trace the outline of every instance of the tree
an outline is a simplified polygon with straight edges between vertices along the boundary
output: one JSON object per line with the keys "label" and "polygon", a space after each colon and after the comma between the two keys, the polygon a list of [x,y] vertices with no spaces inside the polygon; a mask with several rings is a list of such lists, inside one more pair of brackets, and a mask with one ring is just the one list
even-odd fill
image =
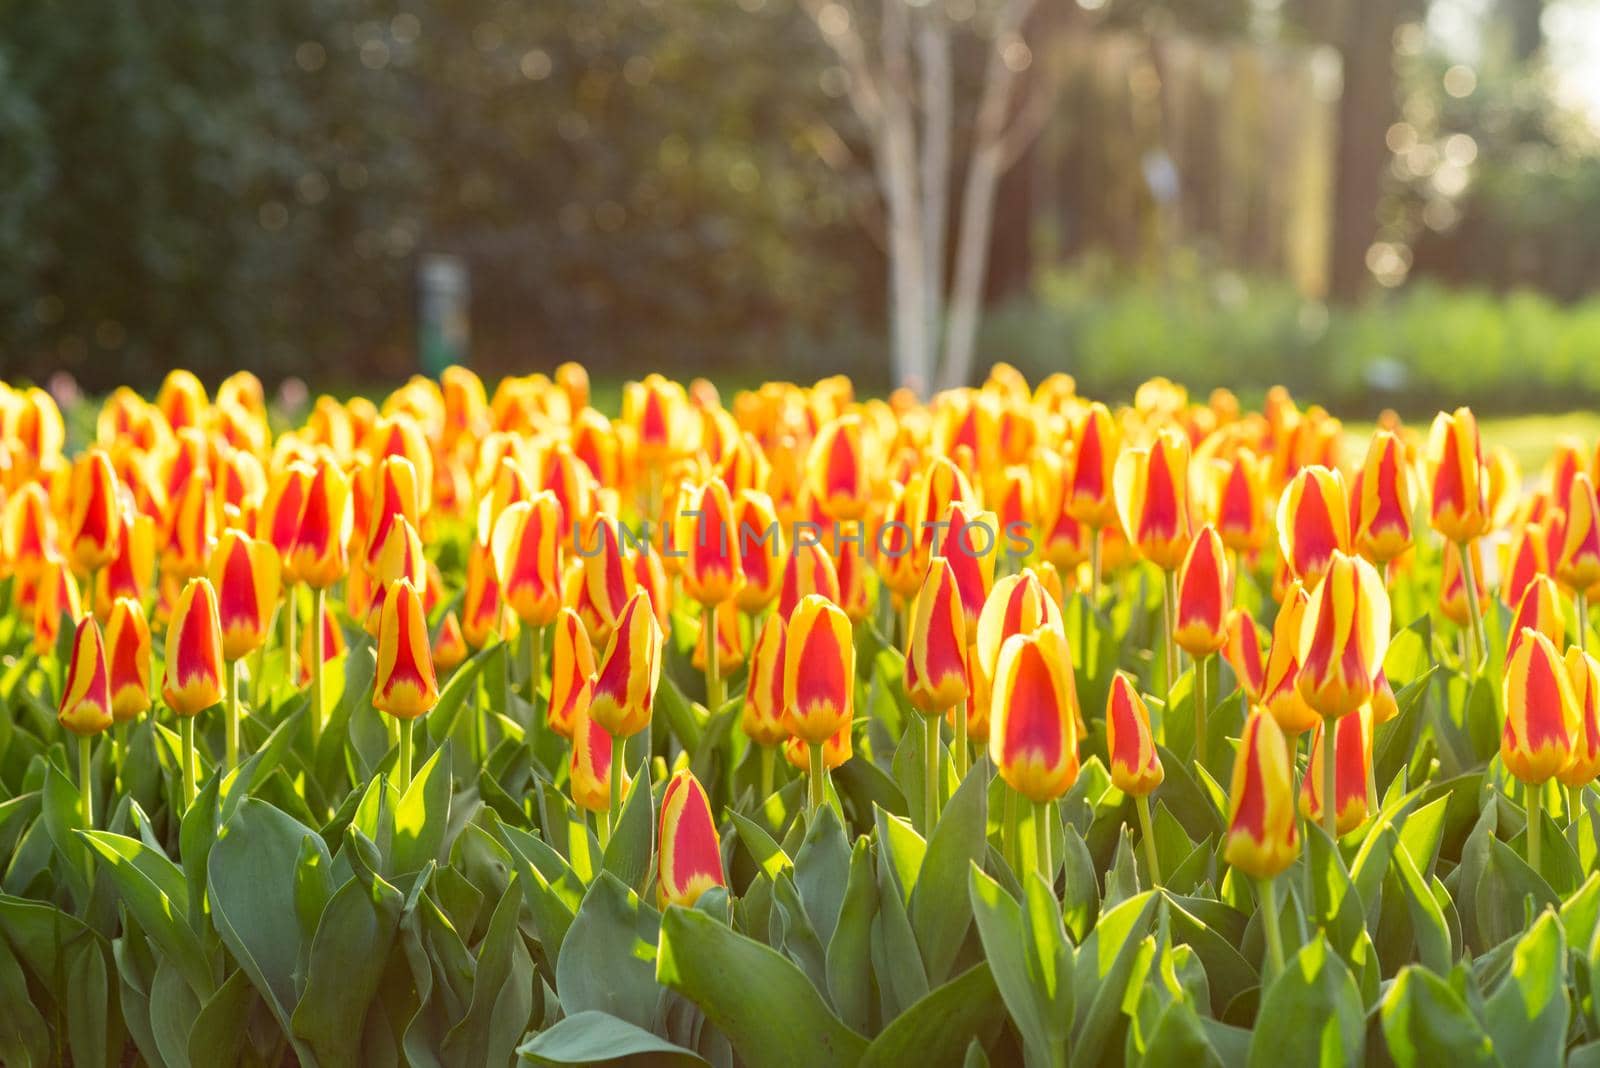
{"label": "tree", "polygon": [[[1034,57],[1024,35],[1036,0],[984,0],[978,12],[957,22],[946,9],[929,0],[800,0],[826,42],[835,52],[848,75],[848,100],[866,135],[885,218],[893,379],[919,391],[963,384],[971,373],[999,179],[1033,139],[1048,111],[1052,85],[1047,77],[1034,77],[1032,95],[1019,103],[1019,86]],[[957,118],[956,47],[959,34],[980,46],[983,62],[957,202],[952,162]],[[948,256],[947,222],[955,211],[954,257]]]}

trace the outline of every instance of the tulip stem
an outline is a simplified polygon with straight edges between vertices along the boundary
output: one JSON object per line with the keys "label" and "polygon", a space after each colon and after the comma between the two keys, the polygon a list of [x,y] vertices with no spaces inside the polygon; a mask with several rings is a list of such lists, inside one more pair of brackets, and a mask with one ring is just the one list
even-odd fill
{"label": "tulip stem", "polygon": [[1469,611],[1470,650],[1472,659],[1469,665],[1472,674],[1476,674],[1487,653],[1487,641],[1481,606],[1478,597],[1478,588],[1470,542],[1461,542],[1458,547],[1461,561],[1462,580]]}
{"label": "tulip stem", "polygon": [[1527,854],[1529,866],[1537,873],[1541,874],[1541,844],[1542,834],[1543,784],[1529,783],[1525,784],[1525,805],[1527,824]]}
{"label": "tulip stem", "polygon": [[310,717],[313,761],[320,743],[323,725],[323,699],[324,629],[323,623],[325,590],[316,587],[313,591],[312,637],[311,692]]}
{"label": "tulip stem", "polygon": [[924,831],[925,837],[931,837],[938,818],[940,761],[939,753],[940,730],[939,725],[940,717],[935,714],[923,716],[925,751],[925,792]]}
{"label": "tulip stem", "polygon": [[413,746],[414,742],[413,731],[414,720],[410,718],[397,718],[399,733],[399,756],[398,760],[399,784],[402,795],[408,788],[412,779]]}
{"label": "tulip stem", "polygon": [[776,748],[772,746],[763,745],[759,747],[759,799],[764,804],[773,794]]}
{"label": "tulip stem", "polygon": [[292,684],[296,683],[298,677],[296,669],[297,652],[296,643],[297,618],[296,587],[292,585],[286,585],[284,590],[285,640],[285,650],[287,658],[287,674]]}
{"label": "tulip stem", "polygon": [[92,829],[94,825],[93,818],[93,789],[91,769],[91,738],[87,735],[79,735],[79,781],[81,796],[81,815],[84,829]]}
{"label": "tulip stem", "polygon": [[1200,657],[1195,660],[1193,675],[1194,680],[1193,693],[1195,741],[1195,763],[1202,766],[1206,763],[1207,749],[1208,688],[1207,669],[1209,657]]}
{"label": "tulip stem", "polygon": [[1587,623],[1588,611],[1586,592],[1578,589],[1574,594],[1575,607],[1577,620],[1577,626],[1576,643],[1580,651],[1586,652]]}
{"label": "tulip stem", "polygon": [[238,660],[227,661],[226,670],[225,739],[225,774],[230,773],[237,767],[239,754],[240,724],[238,674]]}
{"label": "tulip stem", "polygon": [[611,765],[609,782],[610,798],[608,826],[614,830],[619,821],[622,805],[622,782],[624,775],[626,737],[620,736],[612,737]]}
{"label": "tulip stem", "polygon": [[1276,897],[1276,884],[1274,878],[1265,878],[1259,882],[1261,915],[1267,948],[1267,972],[1263,980],[1269,980],[1282,972],[1284,967],[1284,953]]}
{"label": "tulip stem", "polygon": [[811,743],[809,747],[810,755],[810,765],[808,795],[808,812],[811,818],[815,819],[825,801],[825,783],[826,771],[822,744]]}
{"label": "tulip stem", "polygon": [[964,780],[969,768],[968,724],[969,702],[964,700],[958,704],[954,717],[955,742],[952,751],[952,759],[958,781]]}
{"label": "tulip stem", "polygon": [[1160,886],[1161,882],[1159,859],[1151,814],[1147,795],[1140,794],[1134,798],[1150,875],[1150,884],[1152,888]]}
{"label": "tulip stem", "polygon": [[1165,657],[1166,691],[1167,705],[1170,709],[1172,692],[1178,672],[1178,656],[1174,633],[1176,606],[1178,595],[1178,576],[1175,570],[1164,571],[1165,587],[1163,603],[1163,630]]}
{"label": "tulip stem", "polygon": [[1337,719],[1325,718],[1323,722],[1323,757],[1321,802],[1324,828],[1337,849],[1338,836],[1337,825],[1336,774]]}
{"label": "tulip stem", "polygon": [[720,710],[725,700],[719,664],[718,620],[719,606],[715,604],[705,605],[702,612],[704,639],[706,644],[705,665],[705,678],[708,710],[713,716]]}
{"label": "tulip stem", "polygon": [[1003,789],[1002,828],[1002,854],[1015,872],[1021,868],[1021,850],[1017,825],[1017,793],[1008,786]]}
{"label": "tulip stem", "polygon": [[1102,548],[1102,528],[1097,526],[1091,529],[1089,549],[1090,559],[1090,580],[1089,601],[1092,606],[1097,606],[1102,578],[1101,572],[1102,568],[1101,558]]}
{"label": "tulip stem", "polygon": [[182,783],[185,811],[194,804],[196,797],[194,722],[195,717],[191,715],[179,716],[180,735],[183,765],[182,774]]}
{"label": "tulip stem", "polygon": [[531,626],[527,629],[527,660],[529,685],[528,698],[536,714],[538,710],[539,686],[543,672],[542,664],[544,631],[543,627]]}
{"label": "tulip stem", "polygon": [[1054,884],[1054,867],[1051,855],[1051,830],[1049,824],[1049,812],[1052,806],[1049,801],[1035,802],[1033,815],[1035,825],[1037,858],[1040,875],[1049,886]]}

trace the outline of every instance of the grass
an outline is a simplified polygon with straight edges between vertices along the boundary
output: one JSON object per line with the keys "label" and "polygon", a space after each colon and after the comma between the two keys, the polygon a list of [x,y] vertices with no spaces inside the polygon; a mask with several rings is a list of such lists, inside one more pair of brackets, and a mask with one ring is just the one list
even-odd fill
{"label": "grass", "polygon": [[1480,425],[1480,432],[1486,446],[1503,445],[1509,449],[1525,477],[1536,474],[1549,458],[1557,442],[1564,436],[1575,437],[1591,449],[1600,437],[1600,412],[1581,411],[1557,415],[1535,415],[1484,419]]}

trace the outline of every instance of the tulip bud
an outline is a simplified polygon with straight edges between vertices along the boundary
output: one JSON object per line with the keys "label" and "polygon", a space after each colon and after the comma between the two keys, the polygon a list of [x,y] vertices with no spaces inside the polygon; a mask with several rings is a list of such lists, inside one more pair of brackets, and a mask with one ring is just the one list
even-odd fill
{"label": "tulip bud", "polygon": [[1201,529],[1190,545],[1180,577],[1174,637],[1178,645],[1197,659],[1211,655],[1221,649],[1227,641],[1227,614],[1231,600],[1230,581],[1223,543],[1215,528],[1209,525]]}
{"label": "tulip bud", "polygon": [[752,646],[741,725],[747,736],[758,745],[773,746],[783,742],[789,735],[783,724],[784,696],[784,667],[787,628],[783,617],[773,613],[768,616]]}
{"label": "tulip bud", "polygon": [[1320,718],[1301,694],[1298,685],[1300,670],[1300,635],[1310,598],[1298,580],[1293,580],[1286,592],[1274,625],[1263,682],[1263,703],[1284,734],[1293,737],[1313,728]]}
{"label": "tulip bud", "polygon": [[833,519],[853,519],[861,516],[868,505],[871,477],[865,452],[865,430],[859,414],[848,414],[823,425],[813,440],[806,461],[807,486],[824,514]]}
{"label": "tulip bud", "polygon": [[659,826],[658,902],[663,909],[670,905],[692,907],[707,889],[726,885],[720,850],[720,841],[712,815],[709,799],[700,783],[688,769],[675,773],[668,781],[662,796]]}
{"label": "tulip bud", "polygon": [[440,622],[432,644],[432,655],[436,676],[449,674],[465,660],[470,653],[456,612],[452,610],[446,613]]}
{"label": "tulip bud", "polygon": [[1571,589],[1585,590],[1600,580],[1600,509],[1592,482],[1587,474],[1579,473],[1574,477],[1567,502],[1565,532],[1562,549],[1555,568],[1557,578]]}
{"label": "tulip bud", "polygon": [[1406,462],[1403,446],[1396,435],[1385,429],[1374,433],[1361,473],[1357,477],[1358,490],[1354,495],[1355,545],[1361,553],[1376,564],[1385,564],[1409,548],[1412,542],[1413,494],[1410,469]]}
{"label": "tulip bud", "polygon": [[1567,649],[1565,664],[1573,691],[1576,716],[1573,760],[1558,773],[1559,782],[1568,787],[1582,788],[1592,781],[1600,771],[1600,692],[1600,664],[1594,657],[1575,647]]}
{"label": "tulip bud", "polygon": [[36,482],[28,482],[5,501],[3,540],[3,550],[8,572],[24,579],[35,579],[42,572],[48,559],[56,553],[56,525],[44,487]]}
{"label": "tulip bud", "polygon": [[634,593],[636,582],[622,551],[616,519],[600,511],[584,524],[576,549],[581,565],[569,583],[566,603],[578,612],[596,645],[606,642],[626,603]]}
{"label": "tulip bud", "polygon": [[914,606],[906,656],[905,685],[911,704],[925,715],[938,715],[968,699],[968,684],[966,623],[953,570],[944,557],[934,557]]}
{"label": "tulip bud", "polygon": [[1063,627],[1060,609],[1055,599],[1051,597],[1033,569],[1027,568],[1018,574],[1003,578],[997,582],[985,601],[976,627],[968,636],[975,636],[974,647],[978,659],[972,663],[972,673],[992,680],[997,669],[1001,649],[1005,641],[1016,634],[1030,634],[1045,626]]}
{"label": "tulip bud", "polygon": [[553,621],[561,606],[561,567],[562,509],[554,494],[544,490],[530,500],[513,503],[501,512],[493,528],[492,551],[502,596],[521,621],[531,627],[542,627]]}
{"label": "tulip bud", "polygon": [[1517,607],[1507,638],[1506,662],[1509,663],[1524,632],[1529,630],[1544,634],[1558,650],[1566,645],[1565,619],[1561,608],[1560,595],[1553,581],[1542,575],[1536,577],[1529,585]]}
{"label": "tulip bud", "polygon": [[1075,783],[1079,770],[1076,723],[1079,717],[1070,653],[1062,630],[1047,625],[1029,634],[1015,634],[1002,645],[993,683],[990,708],[989,743],[990,756],[1005,783],[1032,802],[1056,801]]}
{"label": "tulip bud", "polygon": [[72,470],[71,512],[67,527],[67,550],[74,569],[82,575],[104,568],[118,553],[121,530],[117,479],[107,452],[93,447],[75,462]]}
{"label": "tulip bud", "polygon": [[390,455],[373,465],[366,479],[366,491],[370,499],[367,528],[364,533],[364,557],[369,560],[377,555],[388,540],[397,519],[402,519],[414,528],[420,525],[422,518],[422,490],[418,483],[418,473],[412,462],[403,455]]}
{"label": "tulip bud", "polygon": [[177,716],[193,716],[222,701],[225,675],[222,634],[216,591],[206,578],[194,578],[184,586],[169,622],[166,640],[165,673],[162,690],[164,700]]}
{"label": "tulip bud", "polygon": [[1298,838],[1288,747],[1274,717],[1257,710],[1248,716],[1234,761],[1231,785],[1228,825],[1224,853],[1225,862],[1248,876],[1269,880],[1286,869],[1298,854]]}
{"label": "tulip bud", "polygon": [[[1446,542],[1443,550],[1441,572],[1441,607],[1445,616],[1458,626],[1465,628],[1469,626],[1471,618],[1459,548],[1455,543]],[[1485,574],[1481,557],[1480,542],[1473,541],[1470,548],[1474,562],[1473,573],[1479,611],[1485,610],[1489,602],[1489,595],[1483,584]]]}
{"label": "tulip bud", "polygon": [[783,569],[778,562],[786,557],[783,536],[771,498],[759,490],[747,489],[739,492],[733,501],[735,533],[740,553],[739,557],[742,580],[735,595],[735,602],[741,611],[753,614],[768,606],[778,595],[783,576]]}
{"label": "tulip bud", "polygon": [[[1335,758],[1336,831],[1340,836],[1353,830],[1365,820],[1368,812],[1366,782],[1371,742],[1370,713],[1365,708],[1336,722],[1338,731]],[[1299,806],[1301,816],[1320,825],[1323,821],[1322,793],[1323,741],[1325,725],[1325,721],[1318,723],[1314,730],[1307,774],[1302,779]]]}
{"label": "tulip bud", "polygon": [[1459,544],[1473,540],[1489,530],[1490,520],[1486,490],[1487,479],[1477,425],[1471,410],[1463,407],[1452,413],[1439,413],[1431,427],[1426,454],[1430,494],[1430,523],[1447,541]]}
{"label": "tulip bud", "polygon": [[1292,573],[1311,589],[1316,587],[1326,572],[1333,552],[1350,552],[1350,529],[1346,491],[1340,473],[1324,467],[1312,466],[1304,468],[1295,475],[1279,501],[1278,526],[1282,555]]}
{"label": "tulip bud", "polygon": [[302,460],[292,460],[276,469],[269,482],[268,492],[256,516],[256,536],[274,545],[284,563],[284,580],[292,585],[299,580],[293,576],[287,562],[299,527],[300,514],[304,507],[307,492],[315,475],[315,468]]}
{"label": "tulip bud", "polygon": [[1546,528],[1542,523],[1530,522],[1518,528],[1514,533],[1503,565],[1500,591],[1501,601],[1510,608],[1519,604],[1530,583],[1539,575],[1550,573]]}
{"label": "tulip bud", "polygon": [[63,615],[76,622],[82,614],[81,603],[78,585],[65,563],[53,557],[45,563],[39,575],[33,603],[34,614],[31,647],[39,656],[47,655],[54,650],[59,635]]}
{"label": "tulip bud", "polygon": [[1132,796],[1146,796],[1164,780],[1164,771],[1154,744],[1147,705],[1126,674],[1118,672],[1114,675],[1107,703],[1106,718],[1107,747],[1112,781],[1117,788]]}
{"label": "tulip bud", "polygon": [[104,645],[113,720],[120,723],[132,720],[151,707],[150,688],[152,641],[143,609],[138,601],[123,597],[112,603],[104,633]]}
{"label": "tulip bud", "polygon": [[79,736],[89,736],[103,731],[114,722],[105,654],[100,629],[92,617],[86,617],[78,624],[57,717],[61,726]]}
{"label": "tulip bud", "polygon": [[975,512],[961,502],[953,502],[948,513],[948,532],[935,551],[948,561],[954,576],[969,631],[975,632],[980,614],[993,582],[1002,534],[995,512]]}
{"label": "tulip bud", "polygon": [[555,621],[551,671],[551,686],[546,720],[552,730],[569,740],[573,738],[574,725],[580,709],[586,712],[591,701],[595,670],[595,660],[588,633],[576,612],[569,608],[561,608]]}
{"label": "tulip bud", "polygon": [[208,576],[217,598],[225,659],[233,662],[264,646],[277,604],[280,588],[279,559],[271,545],[235,530],[224,533],[212,558]]}
{"label": "tulip bud", "polygon": [[831,557],[817,542],[797,537],[784,568],[776,612],[786,618],[790,617],[805,597],[815,595],[823,597],[836,605],[841,597],[836,567]]}
{"label": "tulip bud", "polygon": [[1118,455],[1118,435],[1114,420],[1104,403],[1092,402],[1074,427],[1071,469],[1065,493],[1064,509],[1079,522],[1093,529],[1104,528],[1116,524],[1118,506],[1113,493],[1114,473]]}
{"label": "tulip bud", "polygon": [[1217,499],[1215,524],[1225,546],[1237,553],[1256,553],[1265,545],[1269,532],[1265,500],[1266,480],[1269,473],[1269,464],[1247,449],[1240,449],[1230,462],[1226,463]]}
{"label": "tulip bud", "polygon": [[849,725],[852,719],[855,664],[855,647],[849,618],[830,599],[812,593],[800,599],[788,621],[784,661],[784,701],[783,724],[786,730],[810,745],[820,745],[840,729]]}
{"label": "tulip bud", "polygon": [[1501,758],[1509,771],[1523,782],[1539,786],[1562,771],[1573,759],[1578,739],[1579,710],[1569,671],[1548,636],[1525,628],[1516,644],[1516,649],[1507,664],[1503,684],[1504,724],[1501,741]]}
{"label": "tulip bud", "polygon": [[[952,504],[961,503],[968,506],[963,513],[963,520],[972,510],[973,492],[969,479],[949,456],[936,456],[914,482],[915,494],[908,518],[915,547],[914,557],[919,584],[931,556],[940,553],[950,555],[946,546],[951,527],[950,509]],[[908,484],[909,493],[914,484]]]}
{"label": "tulip bud", "polygon": [[209,476],[202,469],[184,482],[173,500],[163,561],[164,571],[177,578],[186,579],[203,575],[215,541],[215,514],[210,505],[211,485]]}
{"label": "tulip bud", "polygon": [[[826,770],[831,771],[849,761],[853,755],[850,724],[846,724],[822,744],[823,763]],[[798,737],[788,736],[783,743],[783,750],[786,762],[803,772],[810,771],[810,749],[807,743]]]}
{"label": "tulip bud", "polygon": [[438,703],[439,693],[421,597],[408,579],[401,579],[386,592],[379,626],[377,662],[372,703],[375,708],[401,719],[413,719],[431,710]]}
{"label": "tulip bud", "polygon": [[124,508],[117,520],[121,528],[117,556],[98,574],[95,593],[96,614],[105,615],[116,599],[125,597],[141,601],[150,590],[155,580],[155,524],[150,516]]}
{"label": "tulip bud", "polygon": [[923,572],[917,569],[914,501],[921,489],[914,483],[903,486],[894,483],[890,489],[890,501],[881,526],[877,529],[874,541],[876,567],[882,584],[899,600],[909,600],[919,588]]}
{"label": "tulip bud", "polygon": [[[1228,637],[1221,653],[1231,667],[1240,686],[1252,704],[1259,703],[1263,697],[1265,676],[1260,629],[1251,614],[1243,608],[1235,608],[1228,615]],[[1297,631],[1293,641],[1299,641]]]}
{"label": "tulip bud", "polygon": [[349,565],[348,549],[353,521],[350,498],[351,490],[349,479],[331,459],[323,458],[318,463],[315,474],[307,488],[305,502],[286,563],[296,582],[303,582],[315,589],[326,589],[347,573]]}
{"label": "tulip bud", "polygon": [[1308,704],[1325,718],[1337,718],[1355,710],[1372,698],[1375,676],[1381,668],[1390,638],[1390,603],[1381,579],[1368,561],[1335,550],[1323,582],[1312,594],[1301,627],[1297,686]]}
{"label": "tulip bud", "polygon": [[[622,739],[613,740],[612,735],[590,716],[587,704],[579,703],[575,708],[572,727],[573,743],[569,772],[571,794],[575,804],[589,812],[608,812],[610,807],[610,790],[613,744],[622,744]],[[620,792],[626,795],[630,780],[624,770],[624,780],[620,785]]]}
{"label": "tulip bud", "polygon": [[633,430],[640,458],[647,462],[656,461],[677,451],[684,435],[683,427],[687,396],[682,386],[657,374],[651,374],[642,382],[630,382],[624,388],[622,402],[622,420]]}
{"label": "tulip bud", "polygon": [[590,707],[590,717],[613,736],[623,739],[648,728],[661,670],[662,631],[651,609],[648,595],[641,591],[630,598],[618,619],[596,673]]}
{"label": "tulip bud", "polygon": [[1114,482],[1119,516],[1129,538],[1145,556],[1163,570],[1172,571],[1181,565],[1190,541],[1187,484],[1190,449],[1188,440],[1173,427],[1162,428],[1151,448],[1126,448],[1117,459]]}
{"label": "tulip bud", "polygon": [[668,577],[661,555],[651,543],[645,542],[626,554],[627,565],[634,579],[634,589],[648,593],[657,620],[664,632],[670,628],[671,624],[674,590],[672,581]]}
{"label": "tulip bud", "polygon": [[681,561],[684,590],[701,605],[720,605],[733,597],[742,582],[740,537],[735,520],[732,499],[725,484],[718,478],[699,486],[688,489],[674,528],[675,547],[682,555]]}
{"label": "tulip bud", "polygon": [[461,614],[462,633],[471,648],[483,648],[494,636],[504,636],[509,626],[489,546],[473,540],[468,550]]}

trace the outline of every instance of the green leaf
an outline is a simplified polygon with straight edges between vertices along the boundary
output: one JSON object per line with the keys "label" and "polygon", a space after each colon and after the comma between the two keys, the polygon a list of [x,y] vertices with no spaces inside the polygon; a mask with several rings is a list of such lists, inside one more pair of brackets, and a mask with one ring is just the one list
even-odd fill
{"label": "green leaf", "polygon": [[189,889],[182,872],[168,858],[135,839],[102,831],[80,832],[103,859],[102,870],[113,880],[124,905],[135,916],[143,930],[154,939],[182,974],[198,998],[209,998],[217,983],[198,934],[189,926]]}
{"label": "green leaf", "polygon": [[1359,989],[1345,964],[1320,935],[1306,944],[1287,962],[1284,971],[1270,982],[1262,999],[1249,1054],[1249,1068],[1269,1068],[1279,1064],[1316,1065],[1325,1068],[1363,1064],[1366,1022]]}
{"label": "green leaf", "polygon": [[369,888],[358,878],[350,878],[328,901],[312,942],[303,993],[291,1016],[295,1035],[304,1040],[323,1068],[360,1063],[361,1029],[353,1023],[365,1019],[382,977],[397,931],[403,899],[396,888],[376,877]]}
{"label": "green leaf", "polygon": [[866,1040],[843,1024],[828,1008],[808,979],[796,966],[771,949],[735,933],[703,913],[674,907],[663,916],[656,965],[656,980],[692,1000],[728,1038],[742,1060],[753,1068],[846,1068],[857,1063],[867,1048]]}
{"label": "green leaf", "polygon": [[1475,899],[1478,930],[1489,947],[1522,933],[1527,915],[1525,901],[1531,897],[1535,910],[1559,907],[1559,901],[1546,882],[1506,843],[1491,837],[1488,841],[1488,863],[1477,886]]}
{"label": "green leaf", "polygon": [[1510,972],[1485,1004],[1484,1021],[1497,1049],[1514,1053],[1517,1059],[1529,1064],[1559,1064],[1566,1041],[1570,1011],[1565,981],[1566,945],[1560,922],[1553,911],[1545,911],[1517,943]]}
{"label": "green leaf", "polygon": [[909,915],[931,984],[937,984],[948,976],[971,925],[972,906],[969,898],[967,870],[986,856],[987,786],[983,775],[969,774],[941,813],[927,848],[910,902]]}
{"label": "green leaf", "polygon": [[188,1040],[188,1057],[191,1064],[231,1066],[239,1062],[246,1048],[250,1011],[259,999],[245,971],[239,970],[233,972],[201,1008],[194,1021]]}
{"label": "green leaf", "polygon": [[792,869],[793,862],[774,839],[762,828],[747,817],[730,808],[729,813],[739,837],[762,872],[774,878],[782,871]]}
{"label": "green leaf", "polygon": [[1122,998],[1139,951],[1141,937],[1147,931],[1159,896],[1148,892],[1122,902],[1106,910],[1076,954],[1072,984],[1075,1016],[1070,1061],[1073,1068],[1098,1064],[1105,1050],[1115,1047],[1118,1026],[1123,1023]]}
{"label": "green leaf", "polygon": [[446,835],[450,825],[451,791],[448,756],[452,744],[447,740],[417,771],[397,805],[393,818],[393,835],[387,870],[397,876],[419,871],[430,861],[437,863],[444,861]]}
{"label": "green leaf", "polygon": [[829,998],[845,1023],[862,1034],[872,1034],[873,1015],[872,1008],[876,1001],[871,960],[871,938],[872,922],[878,907],[878,894],[870,842],[864,835],[858,840],[851,854],[843,898],[832,936],[827,945],[825,966]]}
{"label": "green leaf", "polygon": [[532,1037],[518,1048],[517,1053],[522,1060],[542,1065],[589,1065],[637,1056],[654,1064],[689,1067],[708,1064],[699,1054],[667,1041],[626,1021],[595,1011],[585,1011],[566,1017],[550,1028]]}
{"label": "green leaf", "polygon": [[[504,1064],[510,1058],[519,1039],[527,1032],[533,1007],[533,962],[516,927],[522,898],[517,876],[513,875],[492,915],[479,950],[468,1012],[446,1037],[440,1051],[447,1063],[474,1065]],[[608,972],[617,965],[608,959],[603,966]]]}
{"label": "green leaf", "polygon": [[1470,1065],[1497,1066],[1501,1064],[1490,1039],[1461,998],[1446,981],[1419,967],[1403,968],[1381,1004],[1381,1024],[1389,1054],[1398,1068],[1436,1068],[1443,1065],[1459,1068]]}
{"label": "green leaf", "polygon": [[827,945],[832,939],[843,903],[851,862],[851,851],[838,816],[831,806],[824,806],[807,828],[803,842],[795,857],[793,881],[813,930],[821,945]]}
{"label": "green leaf", "polygon": [[649,774],[636,774],[631,784],[614,832],[604,851],[602,866],[604,870],[613,874],[625,885],[639,892],[647,890],[653,874],[652,863],[655,827],[650,778]]}
{"label": "green leaf", "polygon": [[565,1014],[599,1010],[648,1030],[653,1026],[660,991],[648,949],[656,940],[654,911],[642,906],[636,893],[607,871],[590,886],[565,937],[556,970],[556,986]]}
{"label": "green leaf", "polygon": [[979,935],[998,990],[1023,1039],[1030,1064],[1055,1064],[1071,1026],[1072,992],[1071,953],[1054,899],[1036,873],[1028,881],[1028,913],[974,863],[969,869],[969,890]]}
{"label": "green leaf", "polygon": [[927,1068],[951,1068],[963,1064],[967,1041],[989,1042],[1003,1020],[1005,1011],[989,967],[981,962],[949,982],[932,991],[897,1018],[870,1044],[859,1062],[861,1068],[893,1068],[914,1063]]}

